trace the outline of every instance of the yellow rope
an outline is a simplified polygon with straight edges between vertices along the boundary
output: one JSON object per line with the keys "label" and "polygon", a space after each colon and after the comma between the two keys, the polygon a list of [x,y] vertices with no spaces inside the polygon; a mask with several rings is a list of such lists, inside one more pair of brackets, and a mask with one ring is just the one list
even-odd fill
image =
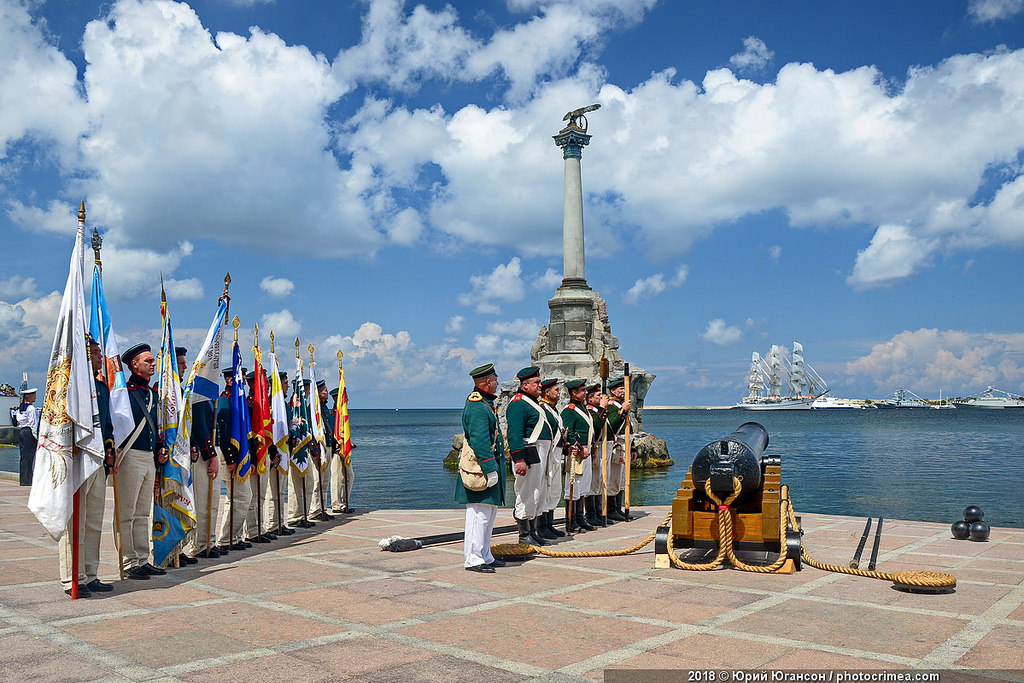
{"label": "yellow rope", "polygon": [[[780,571],[788,558],[786,543],[787,521],[794,531],[802,534],[794,510],[787,485],[781,486],[781,506],[785,514],[780,515],[780,545],[778,558],[770,565],[752,565],[742,562],[736,555],[734,549],[734,535],[732,511],[729,506],[741,493],[741,482],[734,476],[732,493],[724,501],[718,498],[711,489],[710,480],[705,482],[705,492],[718,508],[716,516],[719,528],[718,552],[715,558],[707,563],[690,563],[680,560],[672,544],[671,525],[669,530],[667,551],[673,565],[679,568],[692,571],[707,571],[717,569],[727,560],[734,567],[743,571],[759,573],[776,573]],[[863,570],[817,562],[810,555],[803,546],[801,538],[801,553],[803,562],[820,570],[891,581],[898,584],[931,588],[955,588],[956,578],[949,574],[927,571],[908,571],[891,573]],[[657,529],[633,547],[618,550],[598,551],[555,551],[531,544],[492,544],[492,553],[503,556],[524,556],[536,553],[551,557],[607,557],[627,555],[637,551],[649,544],[657,536]],[[670,511],[659,526],[669,525],[673,515]]]}

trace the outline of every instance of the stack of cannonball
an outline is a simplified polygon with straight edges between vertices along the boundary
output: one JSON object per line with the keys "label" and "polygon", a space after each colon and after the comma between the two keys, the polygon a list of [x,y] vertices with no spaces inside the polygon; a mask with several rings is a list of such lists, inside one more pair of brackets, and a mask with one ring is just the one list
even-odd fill
{"label": "stack of cannonball", "polygon": [[951,526],[951,531],[954,538],[960,540],[970,540],[980,542],[988,541],[990,534],[990,525],[984,521],[984,513],[978,506],[970,505],[964,509],[963,516],[963,520],[954,522]]}

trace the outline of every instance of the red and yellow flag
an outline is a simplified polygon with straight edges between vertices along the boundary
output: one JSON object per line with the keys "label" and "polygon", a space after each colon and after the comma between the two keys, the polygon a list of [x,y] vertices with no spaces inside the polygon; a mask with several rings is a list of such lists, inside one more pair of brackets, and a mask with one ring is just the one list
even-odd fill
{"label": "red and yellow flag", "polygon": [[343,464],[347,467],[350,463],[352,447],[348,411],[348,399],[344,371],[339,361],[339,381],[338,400],[335,412],[334,434],[338,450],[341,455]]}
{"label": "red and yellow flag", "polygon": [[257,473],[262,474],[267,472],[268,454],[268,449],[273,440],[271,413],[267,379],[262,364],[262,356],[259,346],[254,346],[255,371],[252,400],[252,415],[251,434],[258,444],[255,456]]}

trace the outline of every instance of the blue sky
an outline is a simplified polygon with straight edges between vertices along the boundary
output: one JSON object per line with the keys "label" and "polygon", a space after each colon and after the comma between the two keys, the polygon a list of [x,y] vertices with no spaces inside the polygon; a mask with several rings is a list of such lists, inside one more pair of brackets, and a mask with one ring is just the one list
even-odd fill
{"label": "blue sky", "polygon": [[214,311],[225,271],[231,271],[232,312],[242,319],[242,343],[251,346],[253,324],[276,333],[282,357],[294,358],[294,337],[315,345],[322,369],[343,349],[353,407],[459,406],[465,395],[470,367],[493,360],[506,379],[524,365],[561,274],[562,159],[551,140],[567,110],[598,101],[583,162],[588,281],[608,302],[611,324],[627,360],[658,375],[647,399],[650,405],[724,405],[743,397],[750,354],[800,339],[807,359],[842,397],[882,397],[903,386],[925,396],[976,394],[987,385],[1024,393],[1024,312],[1019,287],[1024,237],[1024,0],[945,2],[657,2],[650,0],[443,2],[360,1],[62,2],[0,0],[0,231],[7,256],[0,278],[0,379],[17,385],[23,370],[42,380],[80,201],[104,237],[107,292],[121,345],[159,339],[158,278],[164,276],[178,340],[196,348]]}

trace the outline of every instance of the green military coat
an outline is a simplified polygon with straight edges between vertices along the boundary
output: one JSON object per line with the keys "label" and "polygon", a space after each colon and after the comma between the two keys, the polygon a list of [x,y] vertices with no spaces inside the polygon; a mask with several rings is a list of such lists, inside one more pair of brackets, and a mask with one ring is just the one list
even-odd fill
{"label": "green military coat", "polygon": [[498,476],[498,483],[482,491],[472,491],[465,488],[460,478],[456,479],[454,496],[455,502],[460,504],[477,503],[500,505],[504,503],[506,465],[503,441],[499,431],[496,411],[494,401],[496,396],[477,390],[470,394],[466,401],[462,416],[462,424],[465,437],[476,455],[483,473],[497,472]]}

